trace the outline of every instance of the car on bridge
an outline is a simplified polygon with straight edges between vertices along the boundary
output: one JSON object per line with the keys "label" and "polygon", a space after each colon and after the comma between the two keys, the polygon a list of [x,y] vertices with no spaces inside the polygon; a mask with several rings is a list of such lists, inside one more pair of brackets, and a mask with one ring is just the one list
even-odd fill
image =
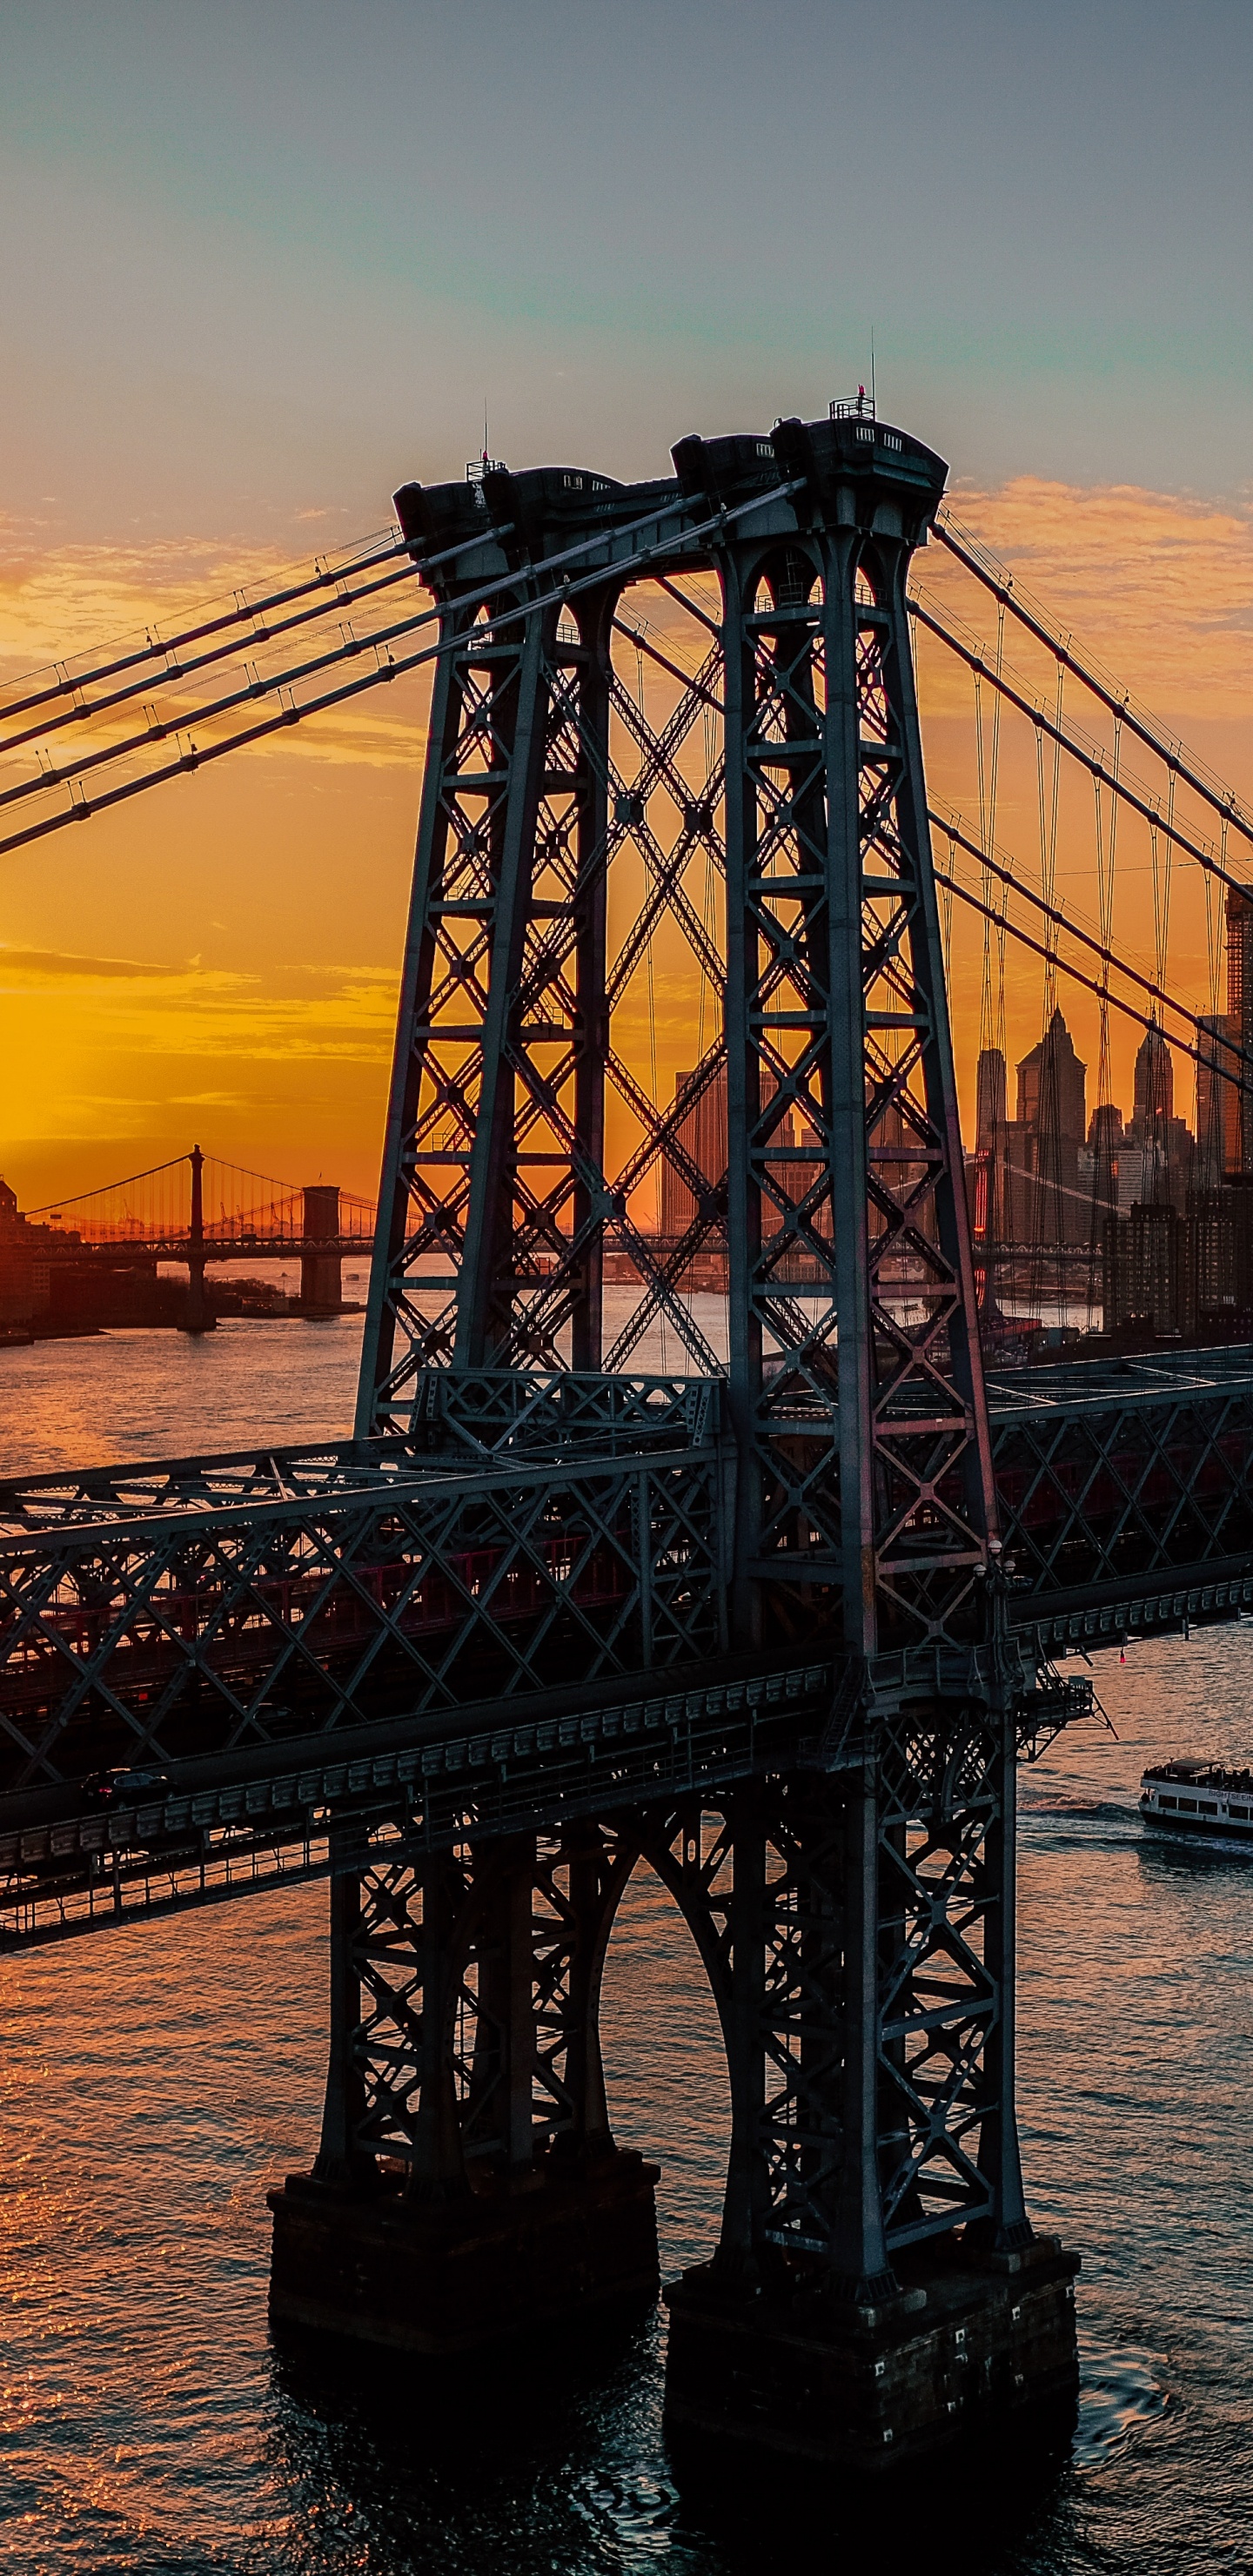
{"label": "car on bridge", "polygon": [[110,1807],[141,1798],[163,1797],[170,1792],[170,1781],[166,1774],[153,1768],[116,1766],[92,1774],[83,1783],[84,1796],[91,1805]]}

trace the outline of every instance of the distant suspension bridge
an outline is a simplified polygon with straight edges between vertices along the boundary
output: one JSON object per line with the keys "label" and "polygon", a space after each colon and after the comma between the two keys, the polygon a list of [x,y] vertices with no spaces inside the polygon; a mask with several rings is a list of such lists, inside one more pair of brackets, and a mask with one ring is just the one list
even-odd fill
{"label": "distant suspension bridge", "polygon": [[290,1260],[310,1253],[367,1254],[373,1246],[376,1204],[328,1183],[298,1185],[263,1175],[206,1153],[196,1144],[185,1154],[71,1197],[60,1197],[28,1212],[29,1220],[59,1230],[67,1242],[86,1248],[125,1249],[169,1259],[233,1260],[243,1255]]}
{"label": "distant suspension bridge", "polygon": [[301,1262],[300,1304],[308,1310],[334,1310],[342,1303],[342,1262],[346,1256],[367,1257],[373,1247],[376,1205],[331,1183],[293,1185],[208,1155],[196,1144],[189,1152],[97,1188],[29,1211],[28,1222],[46,1230],[45,1245],[54,1258],[187,1263],[189,1274],[187,1321],[193,1331],[210,1321],[203,1288],[206,1264],[255,1260]]}

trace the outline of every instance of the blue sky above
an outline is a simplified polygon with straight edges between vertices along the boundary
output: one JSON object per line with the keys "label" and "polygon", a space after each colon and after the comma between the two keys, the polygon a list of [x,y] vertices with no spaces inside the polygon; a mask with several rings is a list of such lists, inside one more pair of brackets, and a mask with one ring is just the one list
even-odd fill
{"label": "blue sky above", "polygon": [[658,470],[673,437],[817,410],[867,372],[874,326],[881,401],[985,486],[1022,473],[1237,496],[1249,487],[1253,11],[1214,0],[1191,6],[850,5],[490,0],[468,7],[269,0],[268,6],[9,3],[0,34],[0,201],[6,250],[1,288],[0,511],[55,538],[211,535],[299,541],[299,512],[325,511],[327,536],[378,525],[399,479],[457,473],[477,442],[486,394],[494,448],[516,464],[576,456],[624,475]]}

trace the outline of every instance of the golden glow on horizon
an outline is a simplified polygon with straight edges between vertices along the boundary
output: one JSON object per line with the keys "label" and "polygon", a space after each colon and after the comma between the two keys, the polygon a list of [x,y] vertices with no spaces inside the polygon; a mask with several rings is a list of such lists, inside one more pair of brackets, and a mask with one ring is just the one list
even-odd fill
{"label": "golden glow on horizon", "polygon": [[[199,1139],[219,1153],[299,1182],[321,1174],[368,1193],[374,1190],[424,734],[426,688],[419,675],[104,818],[5,859],[0,911],[0,1162],[28,1205],[123,1172]],[[1023,478],[994,493],[955,490],[954,516],[996,550],[1051,613],[1239,791],[1253,789],[1253,516],[1129,487],[1085,491]],[[0,673],[9,681],[91,636],[131,635],[156,616],[166,631],[216,593],[287,570],[272,552],[209,546],[42,548],[30,531],[0,566]],[[925,637],[918,657],[930,791],[979,831],[971,681]],[[664,933],[654,944],[652,1033],[646,985],[636,978],[620,1023],[637,1065],[668,1098],[676,1069],[692,1061],[694,982]],[[995,839],[1031,874],[1039,867],[1038,781],[1030,727],[1004,722],[1000,740]],[[1118,841],[1118,945],[1152,973],[1155,946],[1148,832],[1124,816]],[[1097,913],[1091,788],[1067,781],[1059,804],[1058,897],[1095,925]],[[1170,971],[1198,1010],[1212,1006],[1204,904],[1196,867],[1175,864]],[[959,1077],[969,1103],[980,1030],[982,931],[959,911],[951,971]],[[922,588],[959,610],[994,648],[995,612],[937,546],[917,566]],[[1039,970],[1010,948],[1005,977],[1010,1064],[1039,1036]],[[1096,1095],[1097,1005],[1063,985],[1061,999]],[[1114,1095],[1126,1104],[1138,1031],[1115,1020]],[[672,685],[650,670],[647,705],[656,722],[674,697]],[[1177,1097],[1190,1115],[1191,1072],[1178,1061]],[[1025,672],[1030,658],[1012,635],[1006,645]]]}

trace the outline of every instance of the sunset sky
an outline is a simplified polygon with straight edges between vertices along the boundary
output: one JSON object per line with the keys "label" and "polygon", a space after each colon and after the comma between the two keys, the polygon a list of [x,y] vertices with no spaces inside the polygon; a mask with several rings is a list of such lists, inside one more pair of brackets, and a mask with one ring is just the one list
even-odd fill
{"label": "sunset sky", "polygon": [[[473,9],[359,0],[140,6],[11,0],[0,36],[3,369],[0,384],[0,680],[384,527],[399,482],[459,475],[483,436],[511,465],[582,461],[627,478],[666,470],[671,441],[818,411],[869,374],[873,328],[880,407],[951,459],[954,508],[1100,657],[1243,793],[1253,796],[1253,266],[1250,231],[1253,17],[1246,7],[907,0],[893,4],[482,0]],[[373,1191],[422,748],[422,690],[407,682],[345,716],[0,861],[0,1165],[29,1206],[190,1144],[282,1176]],[[933,786],[953,771],[946,701],[923,659]],[[1200,913],[1180,888],[1180,965],[1206,1008]],[[964,1064],[979,1004],[967,975],[956,986]],[[1003,839],[1027,811],[1009,774]],[[660,1052],[680,1062],[688,1034],[676,1019]]]}

